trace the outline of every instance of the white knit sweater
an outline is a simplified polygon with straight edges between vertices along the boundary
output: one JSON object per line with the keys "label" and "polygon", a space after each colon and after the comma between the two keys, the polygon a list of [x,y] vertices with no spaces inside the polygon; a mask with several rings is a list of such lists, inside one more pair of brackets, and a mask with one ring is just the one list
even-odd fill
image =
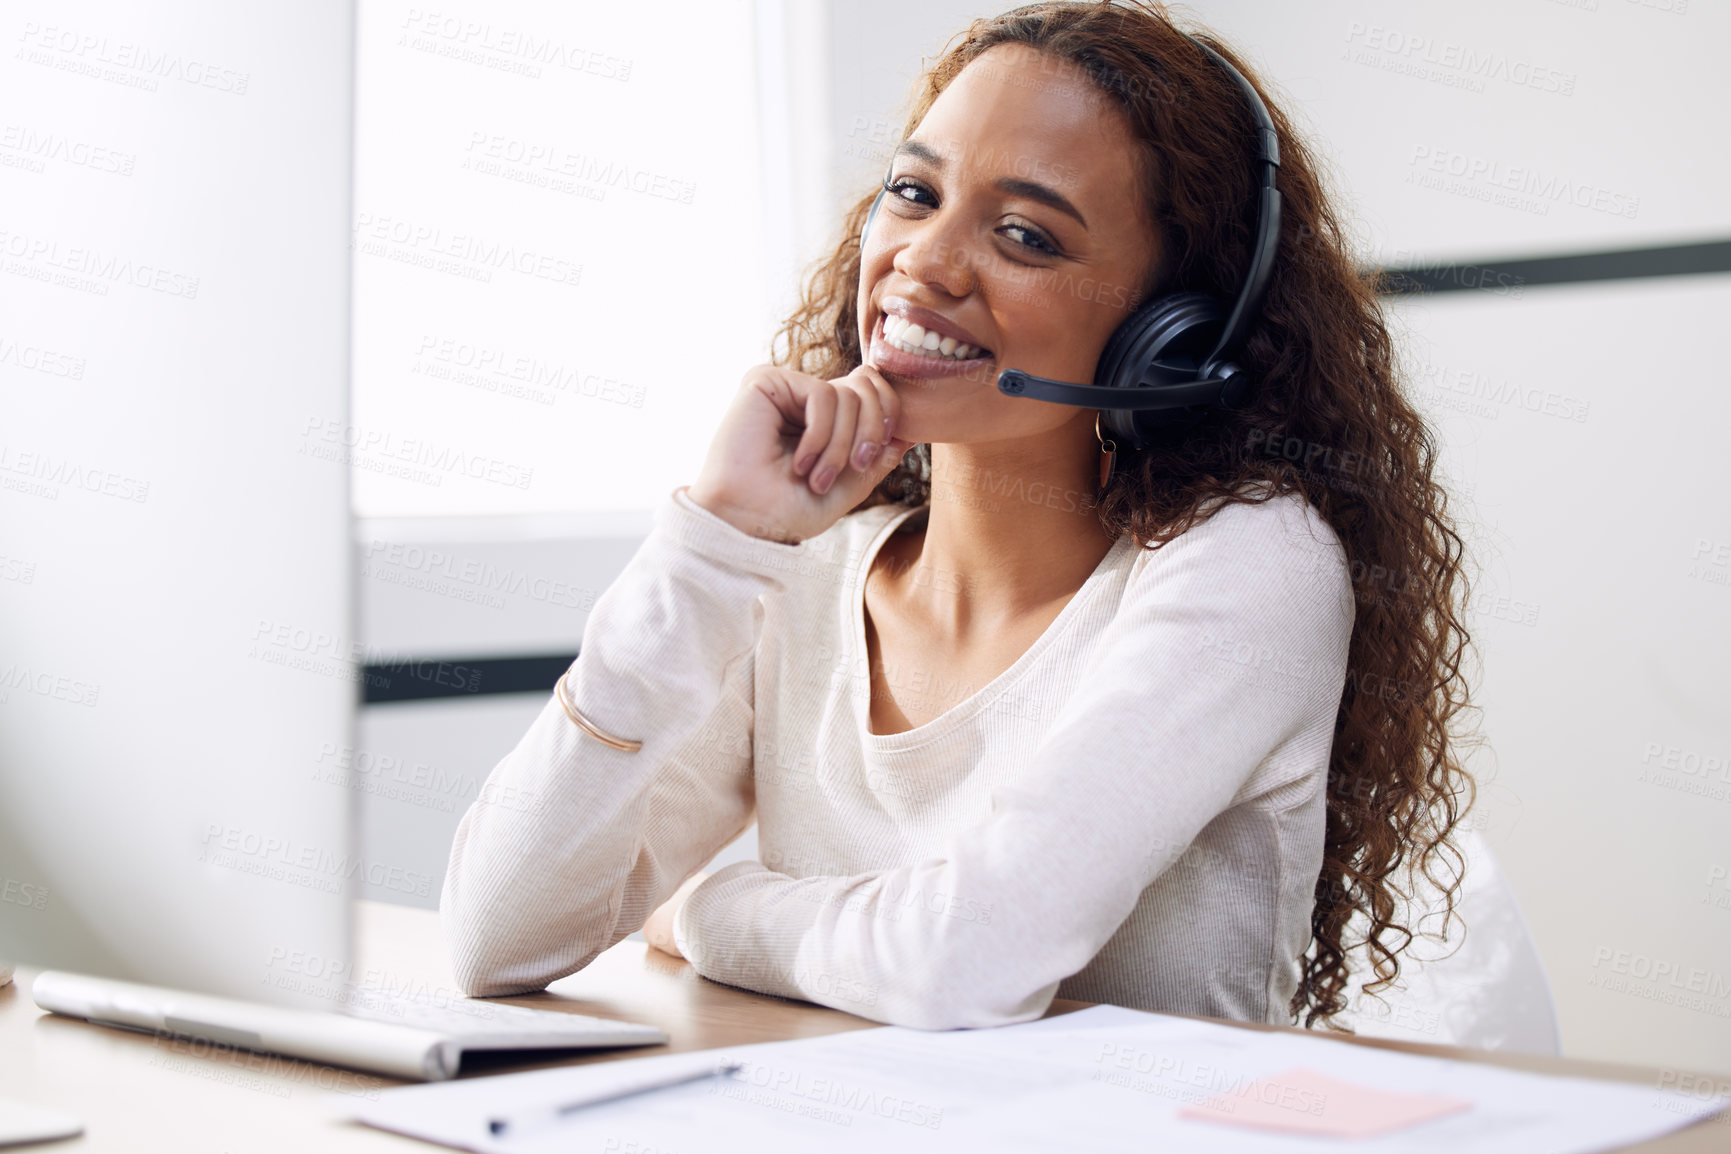
{"label": "white knit sweater", "polygon": [[1121,538],[1039,639],[1010,668],[930,722],[891,736],[870,734],[863,580],[880,545],[918,510],[887,505],[856,512],[799,546],[755,539],[703,509],[678,488],[657,509],[652,532],[592,611],[567,682],[572,700],[604,731],[644,742],[630,754],[587,737],[551,699],[460,822],[440,903],[445,933],[462,988],[478,996],[530,991],[577,970],[640,926],[680,883],[757,821],[761,861],[729,865],[693,892],[675,922],[675,940],[700,974],[722,983],[837,1007],[886,1023],[927,1028],[990,1026],[1038,1018],[1054,996],[1245,1020],[1284,1021],[1304,951],[1322,854],[1326,771],[1354,616],[1346,559],[1336,535],[1301,496],[1230,506],[1158,550]]}

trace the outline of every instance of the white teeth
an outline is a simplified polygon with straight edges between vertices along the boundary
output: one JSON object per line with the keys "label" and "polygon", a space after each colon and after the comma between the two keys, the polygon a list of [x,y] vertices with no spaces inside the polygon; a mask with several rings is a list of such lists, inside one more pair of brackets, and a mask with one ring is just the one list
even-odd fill
{"label": "white teeth", "polygon": [[982,353],[979,348],[926,329],[903,318],[885,315],[882,326],[882,335],[885,342],[905,352],[942,359],[969,360]]}

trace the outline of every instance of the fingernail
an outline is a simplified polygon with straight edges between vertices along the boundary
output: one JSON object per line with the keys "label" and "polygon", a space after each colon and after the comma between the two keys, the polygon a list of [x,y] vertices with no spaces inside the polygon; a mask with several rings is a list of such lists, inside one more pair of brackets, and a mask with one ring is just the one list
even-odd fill
{"label": "fingernail", "polygon": [[803,476],[810,470],[817,457],[817,453],[809,453],[796,462],[796,474]]}
{"label": "fingernail", "polygon": [[869,467],[875,457],[879,446],[871,442],[863,442],[856,449],[854,455],[854,463],[857,468],[862,469]]}
{"label": "fingernail", "polygon": [[820,494],[827,492],[836,474],[834,467],[826,466],[813,477],[813,488]]}

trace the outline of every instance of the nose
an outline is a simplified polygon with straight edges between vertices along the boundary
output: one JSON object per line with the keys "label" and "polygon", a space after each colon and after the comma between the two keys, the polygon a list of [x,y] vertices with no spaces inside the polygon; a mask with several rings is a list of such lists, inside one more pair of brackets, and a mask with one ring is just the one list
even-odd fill
{"label": "nose", "polygon": [[959,298],[969,295],[975,287],[975,255],[968,232],[954,214],[941,211],[918,222],[904,221],[901,225],[906,241],[896,252],[892,264],[896,271],[922,285],[941,290],[951,296]]}

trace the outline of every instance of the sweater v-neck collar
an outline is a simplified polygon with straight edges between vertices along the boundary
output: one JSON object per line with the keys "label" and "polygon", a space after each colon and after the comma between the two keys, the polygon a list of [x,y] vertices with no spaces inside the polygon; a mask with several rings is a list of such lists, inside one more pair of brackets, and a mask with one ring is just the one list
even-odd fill
{"label": "sweater v-neck collar", "polygon": [[884,519],[865,547],[848,589],[850,631],[855,653],[866,668],[866,677],[848,679],[862,744],[869,750],[888,752],[909,749],[943,737],[973,719],[986,706],[1019,680],[1043,653],[1062,638],[1098,586],[1103,575],[1113,569],[1134,540],[1128,533],[1120,537],[1040,636],[1005,670],[967,697],[928,722],[894,734],[870,733],[871,669],[865,635],[865,586],[875,558],[891,535],[909,518],[930,508],[928,504],[905,508]]}

